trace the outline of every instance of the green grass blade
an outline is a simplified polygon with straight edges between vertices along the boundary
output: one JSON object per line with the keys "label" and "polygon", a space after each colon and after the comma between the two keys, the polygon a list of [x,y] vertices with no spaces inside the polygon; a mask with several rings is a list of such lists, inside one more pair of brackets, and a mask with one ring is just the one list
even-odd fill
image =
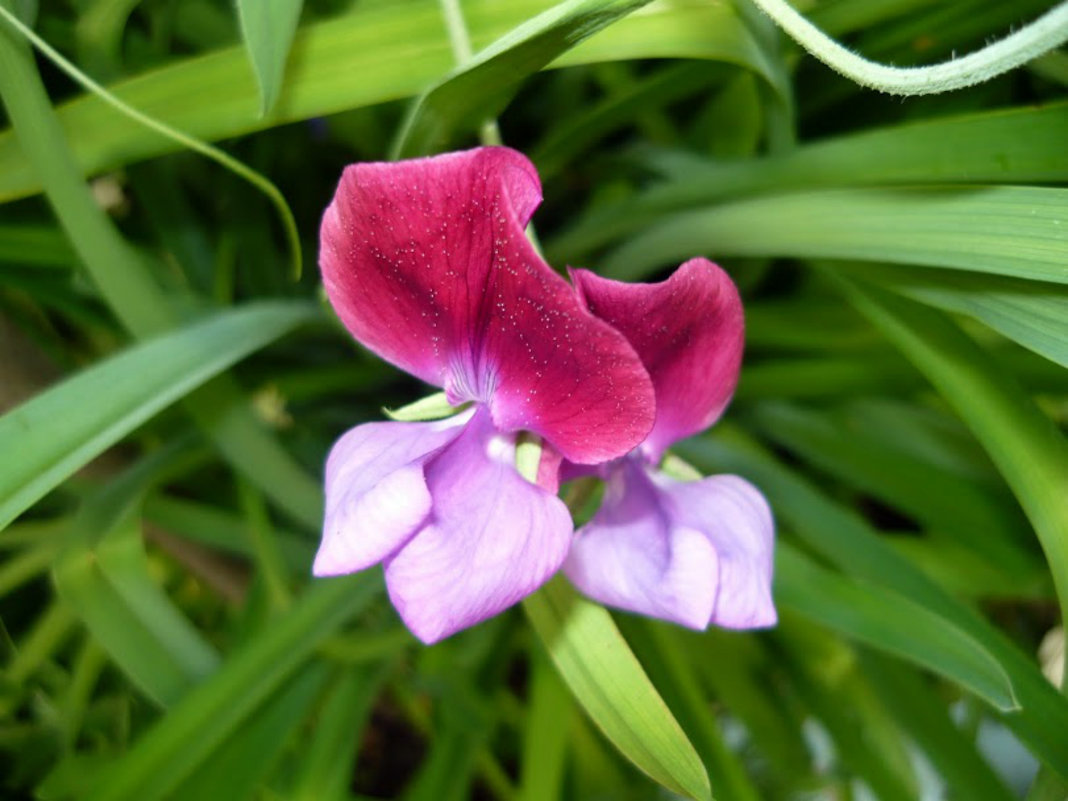
{"label": "green grass blade", "polygon": [[658,109],[706,90],[710,84],[723,79],[723,74],[705,63],[688,61],[669,66],[635,82],[624,90],[614,93],[593,107],[580,111],[570,119],[562,120],[530,154],[543,181],[547,181],[579,154],[617,128],[627,124],[636,117],[653,109]]}
{"label": "green grass blade", "polygon": [[1068,284],[1068,227],[1063,223],[1068,190],[1037,187],[974,186],[953,188],[849,189],[802,192],[754,198],[675,215],[647,229],[608,255],[603,264],[604,272],[618,278],[636,278],[661,265],[678,262],[700,253],[717,259],[726,256],[756,256],[855,259],[984,272]]}
{"label": "green grass blade", "polygon": [[620,203],[596,209],[548,245],[550,258],[580,255],[649,224],[651,220],[667,213],[756,194],[856,186],[1000,183],[1054,183],[1068,180],[1068,151],[1062,146],[1068,121],[1068,101],[1036,107],[1031,106],[924,120],[816,141],[786,152],[754,160],[719,161],[688,159],[685,170]]}
{"label": "green grass blade", "polygon": [[734,801],[760,801],[761,795],[749,777],[739,756],[726,744],[718,716],[711,711],[709,698],[704,694],[697,677],[697,667],[672,635],[674,631],[658,621],[627,617],[622,622],[622,629],[643,664],[661,691],[698,751],[721,798],[728,798]]}
{"label": "green grass blade", "polygon": [[382,667],[353,667],[338,675],[328,688],[312,734],[303,751],[304,755],[294,781],[293,788],[287,797],[291,801],[347,801],[362,732],[367,724],[383,675]]}
{"label": "green grass blade", "polygon": [[[833,744],[832,765],[856,773],[874,792],[881,801],[914,801],[920,796],[905,744],[888,712],[884,700],[875,695],[863,674],[858,670],[852,649],[824,630],[793,617],[784,616],[773,636],[779,648],[779,660],[789,672],[791,685],[804,704],[806,714],[814,715],[823,725]],[[852,782],[840,781],[838,787],[847,786]]]}
{"label": "green grass blade", "polygon": [[[300,28],[294,38],[285,84],[271,116],[260,117],[256,88],[244,47],[236,46],[181,61],[108,87],[122,100],[147,115],[203,140],[220,140],[274,125],[413,96],[451,70],[454,63],[436,0],[414,0],[402,3],[361,4],[340,17]],[[604,30],[563,54],[552,66],[569,66],[610,60],[648,58],[696,58],[722,61],[750,69],[769,80],[774,71],[731,5],[716,0],[681,3],[658,2]],[[65,130],[79,132],[71,147],[84,175],[177,149],[177,145],[118,116],[95,97],[86,96],[63,105],[57,113]],[[474,46],[481,49],[553,5],[549,0],[514,0],[508,3],[471,3],[464,13]],[[0,132],[0,201],[40,192],[41,182],[10,130]]]}
{"label": "green grass blade", "polygon": [[86,625],[95,639],[138,688],[159,706],[170,706],[216,667],[218,657],[149,578],[138,521],[128,520],[99,549],[91,549],[82,544],[70,548],[59,557],[54,568],[56,589]]}
{"label": "green grass blade", "polygon": [[424,155],[444,148],[453,133],[465,133],[498,115],[518,89],[521,81],[584,39],[646,4],[650,0],[566,0],[525,22],[474,56],[470,62],[459,67],[422,94],[412,106],[392,149],[393,159]]}
{"label": "green grass blade", "polygon": [[922,270],[897,266],[884,268],[877,265],[863,265],[848,272],[872,280],[899,293],[946,311],[970,316],[1018,343],[1064,367],[1068,367],[1068,288],[1061,285],[998,276]]}
{"label": "green grass blade", "polygon": [[536,650],[531,652],[531,678],[527,718],[523,731],[522,752],[518,801],[538,801],[560,797],[564,772],[568,759],[568,722],[574,714],[574,702],[568,690],[545,654]]}
{"label": "green grass blade", "polygon": [[237,732],[213,751],[212,755],[174,791],[170,797],[192,799],[224,798],[228,801],[248,801],[262,797],[261,784],[274,768],[283,751],[312,712],[329,676],[329,665],[315,661],[306,664],[251,715]]}
{"label": "green grass blade", "polygon": [[700,801],[706,801],[712,797],[707,775],[693,747],[635,658],[607,612],[601,607],[583,600],[563,579],[555,579],[524,602],[524,608],[534,628],[573,695],[607,737],[629,760],[659,783],[675,792]]}
{"label": "green grass blade", "polygon": [[257,0],[238,0],[237,7],[243,38],[256,75],[259,91],[261,116],[268,114],[276,102],[283,83],[286,63],[303,4],[303,0],[275,0],[271,2],[261,2]]}
{"label": "green grass blade", "polygon": [[843,283],[852,301],[912,360],[957,411],[986,449],[1020,502],[1031,521],[1048,560],[1064,619],[1068,619],[1068,476],[1068,441],[1010,376],[943,314],[910,301],[857,283]]}
{"label": "green grass blade", "polygon": [[720,424],[717,439],[703,438],[683,444],[677,449],[689,461],[707,472],[735,472],[750,479],[765,492],[777,516],[809,546],[849,575],[896,592],[948,620],[981,644],[1001,665],[1009,676],[1022,711],[1005,714],[1002,720],[1048,764],[1068,777],[1068,744],[1062,734],[1068,727],[1068,703],[1039,671],[1032,656],[1023,653],[1002,634],[972,610],[953,597],[899,553],[854,512],[830,500],[805,479],[781,464],[737,431]]}
{"label": "green grass blade", "polygon": [[937,695],[920,676],[902,666],[870,654],[862,654],[862,666],[865,674],[882,697],[894,700],[886,706],[906,733],[932,762],[952,791],[961,797],[981,801],[1010,801],[1016,797],[1005,785],[1002,779],[980,755],[975,745],[950,717],[944,700]]}
{"label": "green grass blade", "polygon": [[315,310],[304,303],[264,302],[247,308],[220,313],[186,328],[137,345],[58,384],[0,418],[0,452],[24,454],[22,459],[6,461],[0,468],[0,528],[98,454],[169,405],[232,364],[299,325],[315,318]]}
{"label": "green grass blade", "polygon": [[[847,416],[823,414],[783,403],[770,402],[757,408],[755,419],[762,432],[845,483],[908,514],[929,530],[965,544],[1005,572],[1009,580],[1022,584],[1042,568],[1039,561],[1020,542],[1019,531],[1027,525],[1009,493],[992,490],[990,486],[953,475],[941,464],[927,462],[903,450],[901,443],[916,441],[918,435],[902,426],[892,432],[894,442],[883,441],[881,433],[868,428],[850,426]],[[876,452],[881,456],[876,462],[869,457]]]}
{"label": "green grass blade", "polygon": [[[142,255],[129,246],[84,185],[65,135],[54,113],[29,49],[5,28],[0,28],[0,94],[24,149],[22,160],[44,185],[48,199],[76,251],[107,304],[130,333],[143,339],[177,325],[180,316],[151,276]],[[222,453],[285,510],[311,528],[318,527],[322,515],[318,482],[310,478],[257,422],[237,386],[223,375],[187,399],[187,406],[203,430],[207,431]],[[83,130],[73,141],[83,141]]]}
{"label": "green grass blade", "polygon": [[122,761],[110,768],[85,794],[86,801],[102,801],[135,798],[147,800],[168,797],[178,785],[209,759],[214,751],[274,692],[282,686],[322,641],[357,613],[379,592],[379,584],[365,575],[318,581],[295,602],[293,606],[240,651],[230,656],[213,676],[193,689],[140,739]]}
{"label": "green grass blade", "polygon": [[868,645],[932,670],[958,683],[1004,712],[1019,709],[1010,678],[1000,664],[980,643],[952,623],[905,597],[879,587],[850,580],[821,568],[784,542],[777,543],[775,594],[779,604],[809,619]]}

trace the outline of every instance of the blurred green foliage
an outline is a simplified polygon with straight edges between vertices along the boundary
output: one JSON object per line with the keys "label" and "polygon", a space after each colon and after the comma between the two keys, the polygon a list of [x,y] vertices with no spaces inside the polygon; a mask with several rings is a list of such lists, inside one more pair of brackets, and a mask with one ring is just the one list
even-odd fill
{"label": "blurred green foliage", "polygon": [[[321,303],[316,269],[294,281],[278,211],[248,182],[86,95],[3,22],[0,30],[0,452],[0,784],[3,798],[80,799],[657,799],[675,793],[723,799],[1019,798],[1062,799],[1068,786],[1068,702],[1048,677],[1063,669],[1063,606],[1068,600],[1068,63],[1063,52],[955,94],[902,100],[863,90],[804,55],[746,0],[464,0],[474,62],[456,65],[442,10],[433,0],[310,0],[242,30],[235,4],[218,0],[48,0],[7,4],[64,56],[138,110],[221,147],[278,186],[297,220],[307,265],[315,265],[318,221],[345,163],[469,145],[488,115],[497,115],[503,141],[531,155],[543,176],[546,201],[534,220],[550,261],[651,281],[693,254],[714,258],[733,274],[747,302],[748,352],[737,397],[722,425],[678,448],[702,472],[738,472],[766,491],[781,538],[776,593],[782,621],[774,631],[695,633],[583,604],[559,581],[526,605],[429,649],[415,643],[390,608],[377,573],[312,582],[323,456],[341,431],[424,396],[427,389],[357,348]],[[865,56],[888,64],[925,64],[971,51],[1047,11],[1049,0],[809,0],[795,4],[818,26]]]}

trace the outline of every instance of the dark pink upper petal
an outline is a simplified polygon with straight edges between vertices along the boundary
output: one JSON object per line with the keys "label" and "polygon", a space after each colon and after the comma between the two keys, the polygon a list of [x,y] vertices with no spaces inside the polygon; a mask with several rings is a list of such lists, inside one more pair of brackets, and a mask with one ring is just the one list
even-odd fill
{"label": "dark pink upper petal", "polygon": [[538,588],[560,568],[570,545],[573,525],[566,505],[555,495],[521,477],[515,467],[515,436],[499,434],[485,409],[477,412],[457,439],[426,463],[425,476],[433,507],[423,526],[385,563],[386,582],[392,602],[411,631],[425,643],[432,643],[499,613]]}
{"label": "dark pink upper petal", "polygon": [[655,407],[652,385],[632,347],[621,334],[588,312],[568,284],[542,261],[524,235],[524,227],[542,196],[534,168],[523,155],[505,148],[480,148],[468,151],[395,163],[356,164],[346,169],[334,200],[325,213],[321,233],[321,264],[325,288],[342,321],[362,344],[387,360],[430,383],[444,387],[452,402],[474,400],[487,404],[500,430],[530,430],[546,438],[567,458],[577,462],[598,462],[621,455],[641,441],[652,425]]}
{"label": "dark pink upper petal", "polygon": [[657,284],[630,284],[602,278],[586,270],[572,270],[572,279],[590,311],[622,332],[640,356],[653,381],[656,395],[656,422],[642,449],[655,462],[673,442],[705,429],[719,418],[734,392],[740,368],[744,337],[744,321],[740,297],[731,279],[721,268],[704,258],[695,258],[681,265],[669,279]]}

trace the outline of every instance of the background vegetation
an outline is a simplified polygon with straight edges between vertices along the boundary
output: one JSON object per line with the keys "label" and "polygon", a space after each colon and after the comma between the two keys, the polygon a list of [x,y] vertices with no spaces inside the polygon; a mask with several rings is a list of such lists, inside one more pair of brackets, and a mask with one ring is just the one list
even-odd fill
{"label": "background vegetation", "polygon": [[[1068,701],[1059,693],[1068,580],[1068,136],[1068,54],[1057,51],[990,82],[952,94],[903,100],[862,89],[805,55],[747,0],[465,0],[461,8],[428,0],[240,0],[56,0],[5,4],[73,64],[141,113],[221,149],[257,172],[243,176],[125,114],[32,50],[10,22],[0,22],[0,94],[8,118],[0,134],[0,592],[0,792],[5,798],[80,799],[647,799],[685,796],[726,799],[1064,799],[1068,774]],[[504,140],[536,161],[547,198],[535,221],[549,261],[649,281],[692,255],[708,255],[730,270],[747,298],[748,352],[737,396],[723,423],[677,450],[703,472],[739,472],[766,491],[780,527],[775,588],[782,624],[767,633],[698,633],[585,605],[556,583],[529,604],[429,649],[416,644],[389,607],[377,571],[338,580],[309,580],[321,512],[320,469],[329,445],[343,430],[424,395],[426,389],[358,349],[321,304],[315,265],[318,219],[345,164],[466,146],[494,115]],[[898,65],[932,63],[974,50],[1047,12],[1050,0],[812,0],[796,3],[817,26],[869,58]],[[294,240],[309,268],[295,278]]]}

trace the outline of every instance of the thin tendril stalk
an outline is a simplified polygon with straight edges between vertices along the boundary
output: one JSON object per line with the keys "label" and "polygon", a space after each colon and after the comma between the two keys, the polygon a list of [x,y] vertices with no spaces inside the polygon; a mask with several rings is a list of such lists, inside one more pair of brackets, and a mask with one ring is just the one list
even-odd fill
{"label": "thin tendril stalk", "polygon": [[1068,2],[1063,2],[1026,26],[1004,38],[964,57],[934,65],[902,68],[871,62],[850,51],[818,29],[784,0],[752,0],[805,50],[828,66],[860,85],[890,94],[903,95],[937,94],[967,87],[983,82],[1017,67],[1065,43],[1068,39]]}
{"label": "thin tendril stalk", "polygon": [[269,179],[223,151],[207,143],[195,138],[141,112],[123,101],[80,70],[46,42],[0,3],[0,18],[25,38],[47,58],[86,90],[96,95],[120,113],[167,138],[214,161],[245,180],[263,193],[276,209],[281,219],[293,268],[294,279],[299,279],[302,272],[302,259],[299,235],[294,217],[282,193]]}

